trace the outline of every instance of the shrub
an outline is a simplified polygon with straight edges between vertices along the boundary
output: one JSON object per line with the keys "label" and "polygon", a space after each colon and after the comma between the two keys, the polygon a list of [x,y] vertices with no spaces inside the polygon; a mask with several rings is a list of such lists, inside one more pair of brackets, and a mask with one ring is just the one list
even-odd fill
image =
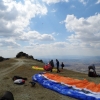
{"label": "shrub", "polygon": [[4,59],[1,55],[0,57],[0,61],[3,61]]}

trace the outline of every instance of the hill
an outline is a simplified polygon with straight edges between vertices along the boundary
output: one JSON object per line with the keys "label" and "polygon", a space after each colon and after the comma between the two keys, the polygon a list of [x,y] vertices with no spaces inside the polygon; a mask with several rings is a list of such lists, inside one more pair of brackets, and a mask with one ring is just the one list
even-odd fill
{"label": "hill", "polygon": [[[21,58],[11,58],[11,59],[3,61],[4,62],[0,62],[0,87],[1,85],[0,90],[0,95],[1,97],[6,90],[7,92],[7,90],[12,92],[14,96],[15,100],[51,100],[52,96],[53,98],[53,100],[75,100],[74,98],[68,97],[55,92],[51,90],[47,89],[43,87],[37,83],[35,87],[31,87],[31,84],[29,83],[32,79],[32,76],[37,73],[44,72],[40,70],[34,70],[33,71],[32,66],[36,66],[43,67],[44,65],[44,63],[37,61],[33,59]],[[98,83],[100,82],[100,78],[99,77],[97,78],[92,78],[87,76],[89,75],[81,73],[72,71],[70,70],[65,69],[60,73],[58,73],[59,75],[64,76],[80,79],[86,79],[93,82]],[[28,79],[25,83],[24,85],[18,85],[14,84],[12,80],[13,76],[15,76],[15,75],[23,77],[26,77]],[[52,72],[53,74],[57,74],[56,72]]]}

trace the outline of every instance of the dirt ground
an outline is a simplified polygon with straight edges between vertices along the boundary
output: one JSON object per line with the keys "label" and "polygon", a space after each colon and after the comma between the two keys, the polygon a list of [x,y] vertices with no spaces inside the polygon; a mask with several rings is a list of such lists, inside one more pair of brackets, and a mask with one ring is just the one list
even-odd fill
{"label": "dirt ground", "polygon": [[[8,60],[1,62],[0,63],[0,96],[2,96],[3,95],[5,91],[10,91],[12,92],[14,96],[14,100],[52,100],[50,99],[55,100],[76,100],[76,99],[66,96],[60,94],[54,91],[47,89],[43,87],[37,83],[36,83],[35,87],[32,87],[30,83],[28,82],[32,81],[32,76],[37,73],[41,72],[40,70],[36,70],[32,69],[32,66],[36,66],[43,67],[44,65],[43,63],[35,61],[36,60],[24,59],[14,59],[16,58]],[[92,81],[95,79],[91,78],[88,78],[86,74],[78,73],[72,71],[64,70],[60,73],[59,73],[60,75],[65,76],[69,76],[74,77],[79,79],[83,79],[86,78],[91,81]],[[23,77],[28,79],[25,83],[24,85],[18,85],[14,84],[12,79],[14,75],[15,77],[16,75],[19,76]],[[100,79],[98,78],[96,79],[95,80],[96,84],[97,83],[100,82]],[[52,72],[53,74],[57,74],[56,72]]]}

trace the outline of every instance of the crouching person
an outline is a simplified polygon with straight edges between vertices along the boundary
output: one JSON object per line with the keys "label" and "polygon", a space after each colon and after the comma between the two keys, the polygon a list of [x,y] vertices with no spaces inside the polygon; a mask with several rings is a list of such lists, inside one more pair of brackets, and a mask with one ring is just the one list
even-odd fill
{"label": "crouching person", "polygon": [[96,70],[95,69],[95,65],[94,64],[89,66],[88,67],[88,76],[91,77],[97,77]]}

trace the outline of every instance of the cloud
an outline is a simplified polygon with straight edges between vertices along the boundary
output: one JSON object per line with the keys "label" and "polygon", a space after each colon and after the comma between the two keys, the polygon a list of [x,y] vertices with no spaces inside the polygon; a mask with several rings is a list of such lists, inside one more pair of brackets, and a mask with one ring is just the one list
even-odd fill
{"label": "cloud", "polygon": [[13,39],[0,39],[0,47],[5,47],[12,48],[16,48],[20,47],[20,44],[16,43]]}
{"label": "cloud", "polygon": [[[62,55],[60,54],[65,55],[64,52],[67,52],[65,51],[69,49],[68,47],[68,43],[64,42],[53,42],[55,43],[45,44],[31,43],[30,42],[30,46],[25,46],[25,50],[27,51],[31,51],[31,49],[34,53],[34,57],[36,55],[37,56],[41,55],[42,56],[46,56],[51,55],[49,56],[54,55]],[[68,49],[66,49],[66,48],[67,48]]]}
{"label": "cloud", "polygon": [[68,46],[68,43],[64,42],[54,42],[56,43],[52,44],[54,48],[64,48]]}
{"label": "cloud", "polygon": [[96,4],[99,4],[100,2],[100,0],[97,0]]}
{"label": "cloud", "polygon": [[24,29],[27,29],[30,24],[30,20],[36,16],[39,15],[46,15],[47,13],[47,8],[45,6],[38,3],[37,4],[33,2],[30,1],[32,0],[25,0],[24,3],[20,2],[18,2],[11,0],[8,2],[5,0],[4,1],[4,3],[3,0],[0,3],[0,24],[1,22],[0,31],[0,36],[6,37],[15,36],[13,35],[17,36],[21,34],[26,30]]}
{"label": "cloud", "polygon": [[[88,49],[87,50],[86,45],[89,46],[87,44],[83,43],[85,44],[81,44],[80,48],[78,44],[77,45],[73,43],[73,44],[66,42],[55,42],[53,43],[47,44],[43,44],[31,43],[31,45],[30,46],[26,46],[25,45],[24,50],[26,50],[26,52],[31,52],[31,54],[33,54],[35,56],[41,56],[39,55],[46,57],[44,56],[48,57],[53,56],[53,57],[59,55],[60,56],[75,55],[83,55],[81,54],[86,55],[91,55],[91,50]],[[98,51],[95,53],[99,53],[99,49]],[[88,52],[83,52],[86,50]],[[93,48],[92,50],[95,51]]]}
{"label": "cloud", "polygon": [[73,15],[67,15],[66,19],[65,20],[65,25],[66,29],[70,32],[73,32],[73,34],[68,37],[67,40],[71,41],[70,42],[75,44],[75,43],[82,46],[83,44],[84,46],[82,47],[86,46],[87,48],[90,47],[95,48],[99,48],[100,46],[100,25],[99,27],[100,23],[100,14],[96,14],[96,15],[88,17],[89,18],[82,18],[84,17],[77,19],[79,18],[75,18],[77,17]]}
{"label": "cloud", "polygon": [[[80,2],[84,5],[86,5],[88,1],[89,0],[84,1],[86,0],[79,0],[79,2]],[[86,3],[86,1],[87,1],[87,2]]]}
{"label": "cloud", "polygon": [[24,46],[28,49],[33,49],[35,46],[36,49],[43,50],[48,50],[46,49],[51,50],[51,52],[54,50],[60,49],[58,50],[62,49],[61,50],[66,48],[66,46],[67,48],[69,44],[65,42],[56,42],[48,44],[41,44],[30,42],[30,46]]}
{"label": "cloud", "polygon": [[[37,43],[30,41],[30,45],[29,46],[25,46],[25,50],[32,53],[32,51],[34,52],[34,56],[40,56],[38,55],[45,56],[49,56],[54,55],[52,56],[57,55],[63,56],[68,55],[83,55],[85,56],[90,55],[94,55],[93,51],[94,53],[95,51],[95,55],[98,55],[99,54],[100,46],[100,31],[98,34],[98,32],[93,33],[92,31],[94,30],[93,27],[95,28],[95,25],[99,23],[96,22],[100,22],[99,19],[100,15],[98,15],[100,14],[89,17],[85,19],[86,18],[79,18],[79,19],[77,18],[73,15],[68,15],[66,18],[65,23],[66,25],[69,24],[69,26],[66,26],[66,30],[67,28],[70,32],[74,32],[74,34],[73,34],[68,37],[66,42],[55,42],[48,44],[44,43],[46,44],[39,44],[37,41]],[[96,19],[95,21],[94,23],[94,19]],[[97,32],[99,29],[98,27]],[[73,25],[74,24],[76,25]]]}
{"label": "cloud", "polygon": [[29,32],[22,34],[19,38],[20,40],[29,41],[33,40],[46,41],[54,41],[55,39],[52,35],[48,34],[40,34],[39,32],[35,31],[29,31]]}
{"label": "cloud", "polygon": [[2,0],[0,2],[0,10],[6,10],[7,8],[7,7]]}
{"label": "cloud", "polygon": [[[92,53],[90,51],[96,52],[96,54],[100,54],[100,14],[98,13],[97,13],[93,16],[87,17],[89,18],[83,18],[85,17],[78,18],[74,15],[67,15],[65,21],[62,21],[58,23],[63,24],[64,22],[67,32],[72,33],[67,38],[65,42],[55,42],[55,38],[58,34],[60,37],[59,33],[54,32],[51,34],[38,32],[38,30],[31,30],[30,26],[31,20],[32,19],[38,16],[42,16],[47,15],[47,11],[48,12],[46,5],[45,7],[45,3],[50,4],[62,2],[70,2],[67,0],[41,0],[44,2],[40,3],[40,0],[25,0],[21,1],[13,0],[1,0],[0,3],[0,25],[1,23],[0,30],[0,50],[2,55],[5,55],[6,52],[6,56],[13,56],[17,54],[18,52],[22,51],[35,56],[46,56],[47,58],[47,55],[81,55],[79,54],[88,55]],[[79,1],[85,5],[86,5],[88,1],[86,2],[85,0],[81,0]],[[53,9],[52,11],[54,12],[57,10]],[[99,2],[99,0],[98,0],[98,4]],[[42,3],[45,2],[44,4]]]}
{"label": "cloud", "polygon": [[[88,49],[87,50],[86,45],[88,46],[88,45],[84,43],[83,45],[82,43],[80,48],[78,45],[71,44],[67,42],[56,42],[48,44],[41,44],[34,42],[30,42],[30,45],[24,46],[20,47],[22,48],[10,49],[10,48],[6,50],[7,49],[1,50],[0,51],[3,57],[15,57],[18,52],[22,51],[29,54],[34,56],[34,58],[39,57],[39,58],[43,57],[47,57],[48,58],[52,56],[53,59],[54,55],[56,58],[59,54],[60,58],[61,56],[74,55],[83,55],[81,54],[86,55],[93,55],[94,53],[95,52],[96,52],[95,55],[99,54],[100,49],[98,50],[96,50],[92,49],[93,52],[90,52],[92,51]],[[85,51],[86,49],[86,53]]]}
{"label": "cloud", "polygon": [[63,2],[69,2],[69,0],[41,0],[44,2],[48,4],[56,3]]}

